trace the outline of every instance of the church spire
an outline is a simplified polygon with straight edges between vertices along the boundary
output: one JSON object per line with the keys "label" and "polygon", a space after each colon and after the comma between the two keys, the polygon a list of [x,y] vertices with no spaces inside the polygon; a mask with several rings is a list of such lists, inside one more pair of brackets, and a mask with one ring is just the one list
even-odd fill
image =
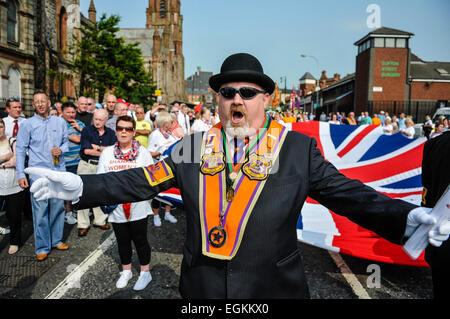
{"label": "church spire", "polygon": [[96,10],[94,2],[94,0],[91,0],[88,12],[89,14],[89,20],[94,23],[96,22]]}

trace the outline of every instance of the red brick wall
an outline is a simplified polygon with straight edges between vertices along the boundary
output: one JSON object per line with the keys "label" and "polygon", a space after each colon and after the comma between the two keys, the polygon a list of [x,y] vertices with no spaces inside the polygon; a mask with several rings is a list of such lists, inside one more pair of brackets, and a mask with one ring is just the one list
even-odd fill
{"label": "red brick wall", "polygon": [[375,48],[375,54],[373,68],[373,87],[382,87],[382,92],[373,92],[373,101],[405,100],[405,98],[407,67],[408,59],[407,61],[408,49],[392,48]]}
{"label": "red brick wall", "polygon": [[450,82],[429,82],[429,85],[425,82],[413,82],[412,85],[411,100],[450,100]]}
{"label": "red brick wall", "polygon": [[355,96],[354,100],[355,106],[355,110],[356,114],[360,114],[360,112],[365,111],[367,107],[369,78],[370,56],[370,49],[360,53],[356,58],[356,63],[355,86]]}

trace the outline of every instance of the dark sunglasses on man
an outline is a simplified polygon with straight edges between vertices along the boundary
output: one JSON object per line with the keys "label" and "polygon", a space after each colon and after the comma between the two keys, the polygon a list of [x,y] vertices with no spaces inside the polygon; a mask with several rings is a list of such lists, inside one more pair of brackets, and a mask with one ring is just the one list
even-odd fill
{"label": "dark sunglasses on man", "polygon": [[133,127],[127,127],[117,126],[116,131],[117,132],[122,132],[124,130],[129,133],[131,133],[135,130],[134,129]]}
{"label": "dark sunglasses on man", "polygon": [[229,99],[233,99],[238,92],[241,97],[241,98],[246,100],[253,99],[256,95],[261,94],[265,94],[266,92],[257,89],[252,87],[242,87],[238,89],[231,87],[224,87],[219,90],[219,92],[224,98]]}
{"label": "dark sunglasses on man", "polygon": [[20,102],[20,98],[12,97],[11,97],[7,99],[9,100],[7,101],[12,102]]}

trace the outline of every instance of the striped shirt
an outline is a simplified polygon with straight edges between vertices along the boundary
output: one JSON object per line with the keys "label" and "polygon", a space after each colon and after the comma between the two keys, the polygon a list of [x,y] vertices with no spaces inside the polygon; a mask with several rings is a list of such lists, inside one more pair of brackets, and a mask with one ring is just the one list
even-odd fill
{"label": "striped shirt", "polygon": [[[69,151],[64,153],[64,157],[66,165],[66,167],[77,166],[80,160],[80,155],[81,145],[79,142],[78,144],[73,142],[69,140]],[[71,135],[76,135],[81,136],[81,132],[79,132],[74,128],[73,128],[71,124],[67,122],[67,128],[69,139]],[[76,120],[81,129],[85,129],[85,124],[79,120]]]}

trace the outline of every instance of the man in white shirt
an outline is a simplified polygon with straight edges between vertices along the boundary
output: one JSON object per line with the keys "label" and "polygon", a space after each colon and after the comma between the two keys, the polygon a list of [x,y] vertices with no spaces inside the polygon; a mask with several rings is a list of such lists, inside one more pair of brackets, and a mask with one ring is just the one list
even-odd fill
{"label": "man in white shirt", "polygon": [[[179,125],[183,128],[183,130],[186,135],[190,133],[191,129],[190,124],[189,117],[187,114],[189,109],[187,105],[183,103],[182,103],[180,107],[180,111],[178,114],[178,121]],[[177,104],[179,103],[175,103],[174,106]]]}
{"label": "man in white shirt", "polygon": [[21,117],[22,105],[19,99],[15,98],[9,98],[6,103],[6,109],[8,116],[3,119],[5,124],[5,135],[9,137],[16,137],[18,133],[19,128],[21,124],[26,118]]}
{"label": "man in white shirt", "polygon": [[212,127],[211,122],[211,114],[210,110],[205,107],[200,113],[201,114],[201,118],[194,121],[194,122],[191,128],[191,133],[208,131]]}

